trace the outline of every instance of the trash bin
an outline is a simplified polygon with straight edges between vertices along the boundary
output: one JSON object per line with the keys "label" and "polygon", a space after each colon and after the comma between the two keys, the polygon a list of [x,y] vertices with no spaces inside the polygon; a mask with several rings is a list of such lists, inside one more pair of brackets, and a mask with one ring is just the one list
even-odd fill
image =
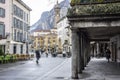
{"label": "trash bin", "polygon": [[63,54],[63,57],[66,57],[66,54]]}

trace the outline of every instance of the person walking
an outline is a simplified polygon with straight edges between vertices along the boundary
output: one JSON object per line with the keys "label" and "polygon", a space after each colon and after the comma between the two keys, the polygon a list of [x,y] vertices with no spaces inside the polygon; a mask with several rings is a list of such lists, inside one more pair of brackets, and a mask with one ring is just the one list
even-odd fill
{"label": "person walking", "polygon": [[45,52],[46,56],[47,58],[48,56],[48,51]]}
{"label": "person walking", "polygon": [[106,50],[106,58],[108,61],[108,63],[110,58],[111,52],[109,48],[108,47]]}
{"label": "person walking", "polygon": [[36,62],[38,65],[39,61],[40,57],[41,57],[39,50],[37,50],[35,51],[36,55]]}

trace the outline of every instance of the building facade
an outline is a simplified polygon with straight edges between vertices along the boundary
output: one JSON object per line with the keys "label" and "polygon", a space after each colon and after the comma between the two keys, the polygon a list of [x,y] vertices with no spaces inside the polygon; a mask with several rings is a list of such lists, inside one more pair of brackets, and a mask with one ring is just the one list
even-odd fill
{"label": "building facade", "polygon": [[[71,38],[70,38],[71,37],[71,34],[70,33],[72,32],[70,31],[70,25],[69,26],[68,20],[66,16],[67,14],[68,9],[70,7],[70,5],[66,4],[70,2],[68,0],[65,0],[63,6],[61,8],[59,8],[60,10],[59,10],[59,13],[58,13],[58,11],[56,13],[58,13],[59,14],[59,19],[57,20],[57,23],[56,23],[57,25],[58,38],[62,46],[62,50],[66,51],[66,52],[70,52],[70,44],[71,44]],[[58,4],[57,4],[58,5]],[[57,6],[58,7],[58,6]]]}
{"label": "building facade", "polygon": [[61,42],[60,42],[62,46],[62,49],[64,49],[64,51],[70,52],[69,48],[70,49],[71,40],[70,36],[71,38],[71,32],[70,27],[68,23],[67,17],[64,17],[60,19],[57,23],[57,28],[58,36],[58,40],[59,38]]}
{"label": "building facade", "polygon": [[30,13],[31,9],[21,0],[0,0],[0,30],[1,30],[0,34],[2,37],[1,39],[5,38],[4,39],[5,44],[3,44],[1,45],[5,45],[5,50],[4,52],[6,53],[17,54],[15,53],[19,54],[28,53],[29,45],[28,47],[29,33],[28,31],[30,27]]}
{"label": "building facade", "polygon": [[38,30],[33,33],[35,34],[33,38],[33,42],[32,46],[35,51],[37,49],[45,51],[49,51],[55,48],[56,50],[56,48],[58,45],[57,46],[58,42],[57,33],[53,30]]}

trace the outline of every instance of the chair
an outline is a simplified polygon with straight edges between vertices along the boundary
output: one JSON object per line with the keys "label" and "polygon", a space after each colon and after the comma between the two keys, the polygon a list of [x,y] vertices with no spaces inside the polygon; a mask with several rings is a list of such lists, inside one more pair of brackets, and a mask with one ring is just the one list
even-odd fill
{"label": "chair", "polygon": [[10,55],[6,55],[4,58],[5,63],[7,63],[11,61],[12,56]]}
{"label": "chair", "polygon": [[20,60],[20,55],[19,54],[15,54],[16,56],[16,60]]}
{"label": "chair", "polygon": [[14,63],[17,59],[17,58],[15,54],[13,54],[12,56],[12,60]]}

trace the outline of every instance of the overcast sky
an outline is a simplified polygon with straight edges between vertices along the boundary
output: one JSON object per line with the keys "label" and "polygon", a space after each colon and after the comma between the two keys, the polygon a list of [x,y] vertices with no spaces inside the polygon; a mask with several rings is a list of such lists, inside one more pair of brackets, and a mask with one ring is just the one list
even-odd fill
{"label": "overcast sky", "polygon": [[[30,17],[31,17],[30,21],[30,25],[32,25],[33,24],[39,20],[42,13],[42,12],[51,10],[52,8],[55,4],[57,0],[21,0],[25,3],[32,9]],[[58,2],[64,1],[62,0],[58,0]]]}

